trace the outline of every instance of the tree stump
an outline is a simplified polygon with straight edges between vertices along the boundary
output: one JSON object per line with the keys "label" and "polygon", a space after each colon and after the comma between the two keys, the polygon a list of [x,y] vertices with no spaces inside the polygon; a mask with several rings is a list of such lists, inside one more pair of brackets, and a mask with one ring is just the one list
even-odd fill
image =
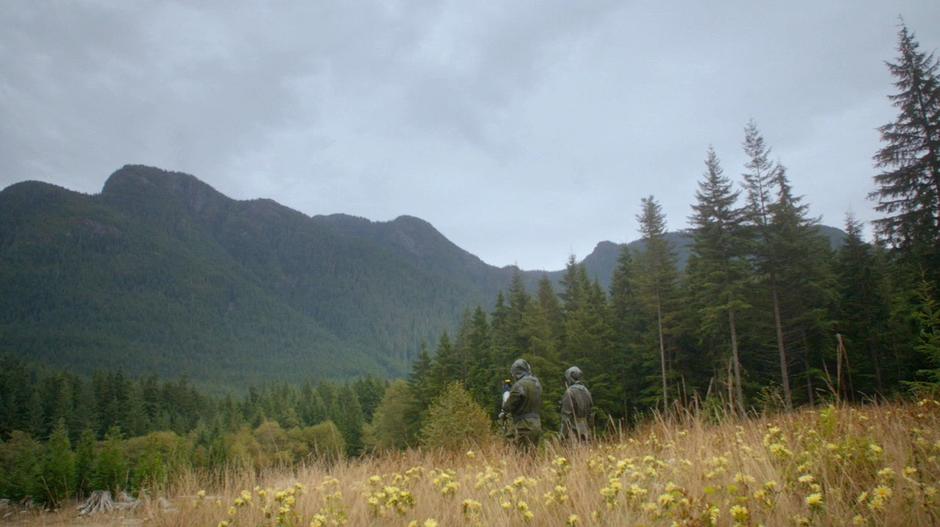
{"label": "tree stump", "polygon": [[115,509],[115,505],[110,492],[106,490],[102,491],[94,491],[84,503],[78,507],[80,516],[95,514],[102,512],[109,512]]}

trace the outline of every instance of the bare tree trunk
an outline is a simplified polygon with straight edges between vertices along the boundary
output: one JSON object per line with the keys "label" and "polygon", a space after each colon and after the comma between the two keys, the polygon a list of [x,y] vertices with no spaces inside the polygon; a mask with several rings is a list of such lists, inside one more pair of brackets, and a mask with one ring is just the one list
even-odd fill
{"label": "bare tree trunk", "polygon": [[744,404],[744,400],[738,344],[736,329],[735,316],[733,308],[729,308],[728,312],[729,316],[729,321],[731,342],[731,346],[734,374],[735,393],[737,405],[737,409],[742,415],[745,413]]}
{"label": "bare tree trunk", "polygon": [[728,406],[727,411],[731,414],[735,412],[735,408],[734,399],[735,399],[734,392],[733,369],[732,360],[729,360],[727,364],[726,383],[727,390]]}
{"label": "bare tree trunk", "polygon": [[666,364],[662,315],[662,311],[661,300],[657,291],[657,315],[659,342],[661,365],[662,388],[663,392],[664,409],[668,411],[669,404],[668,389],[666,371]]}
{"label": "bare tree trunk", "polygon": [[781,380],[784,393],[785,406],[788,410],[792,408],[792,399],[789,380],[787,358],[784,342],[778,294],[775,275],[771,272],[771,287],[773,306],[773,310],[781,374]]}

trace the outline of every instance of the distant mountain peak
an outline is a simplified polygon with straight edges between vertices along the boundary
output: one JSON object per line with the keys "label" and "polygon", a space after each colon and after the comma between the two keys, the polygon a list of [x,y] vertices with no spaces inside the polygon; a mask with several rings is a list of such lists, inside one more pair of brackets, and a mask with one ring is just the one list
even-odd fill
{"label": "distant mountain peak", "polygon": [[146,211],[149,204],[162,208],[168,199],[182,204],[187,208],[198,213],[217,205],[234,201],[221,193],[208,184],[192,175],[181,172],[169,171],[149,166],[128,164],[111,174],[104,184],[101,195],[107,200],[134,207],[143,206]]}

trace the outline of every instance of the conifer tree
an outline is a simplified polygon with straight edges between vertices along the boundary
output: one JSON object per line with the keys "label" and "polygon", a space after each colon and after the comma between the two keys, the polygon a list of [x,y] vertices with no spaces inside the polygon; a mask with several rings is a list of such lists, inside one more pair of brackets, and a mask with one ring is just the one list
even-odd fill
{"label": "conifer tree", "polygon": [[466,369],[463,359],[459,354],[457,349],[453,344],[447,331],[443,331],[438,343],[433,361],[432,372],[428,380],[433,388],[432,398],[437,396],[449,382],[461,380],[462,376]]}
{"label": "conifer tree", "polygon": [[552,345],[558,350],[563,336],[563,327],[564,317],[561,304],[550,279],[544,274],[538,282],[537,301],[539,308],[551,330],[551,335]]}
{"label": "conifer tree", "polygon": [[469,319],[465,328],[461,328],[462,344],[469,361],[469,372],[465,381],[467,389],[478,403],[483,407],[498,412],[498,394],[500,374],[502,370],[500,361],[495,360],[492,344],[491,330],[487,315],[481,307],[477,306]]}
{"label": "conifer tree", "polygon": [[355,457],[361,454],[364,445],[362,436],[364,421],[362,409],[355,390],[348,384],[339,389],[336,405],[332,414],[332,419],[342,434],[348,454]]}
{"label": "conifer tree", "polygon": [[505,328],[508,315],[508,308],[506,305],[505,298],[501,289],[497,294],[495,305],[491,317],[491,326],[493,331],[494,345],[498,350],[507,346],[504,328]]}
{"label": "conifer tree", "polygon": [[33,386],[30,393],[28,412],[28,431],[35,437],[42,437],[46,436],[45,415],[40,391]]}
{"label": "conifer tree", "polygon": [[666,229],[665,218],[660,206],[653,196],[642,199],[642,211],[637,217],[645,247],[643,252],[639,255],[637,279],[640,297],[654,323],[656,342],[659,354],[662,397],[664,408],[669,406],[669,385],[668,380],[670,367],[672,318],[678,278],[676,267],[676,256],[665,237]]}
{"label": "conifer tree", "polygon": [[843,336],[847,350],[852,359],[854,373],[862,375],[854,380],[855,390],[867,393],[885,394],[883,335],[888,331],[884,324],[890,316],[888,300],[885,295],[884,280],[872,249],[861,237],[862,224],[850,214],[846,217],[845,229],[847,236],[844,245],[840,248],[835,264],[835,270],[838,290],[837,331]]}
{"label": "conifer tree", "polygon": [[[553,430],[560,426],[560,421],[557,404],[563,393],[562,381],[564,368],[561,359],[560,343],[557,337],[563,329],[557,324],[562,324],[561,309],[558,299],[549,281],[544,276],[540,281],[537,296],[529,302],[524,313],[524,331],[527,337],[528,348],[523,356],[528,360],[536,376],[542,379],[543,395],[542,423],[545,430]],[[504,378],[508,372],[507,365],[503,365],[502,369]]]}
{"label": "conifer tree", "polygon": [[578,264],[574,255],[569,255],[564,275],[561,280],[561,288],[560,297],[562,301],[563,310],[566,315],[577,310],[581,301],[582,303],[585,285],[585,281],[579,275],[581,268]]}
{"label": "conifer tree", "polygon": [[95,468],[97,463],[96,454],[96,440],[93,432],[89,427],[82,431],[81,436],[76,448],[75,465],[76,479],[76,496],[82,496],[86,495],[92,490],[92,486],[95,479]]}
{"label": "conifer tree", "polygon": [[57,507],[62,501],[72,496],[75,490],[76,475],[75,456],[72,452],[64,417],[60,417],[46,445],[41,477],[41,485],[45,495],[45,501]]}
{"label": "conifer tree", "polygon": [[774,255],[776,276],[780,284],[786,285],[778,294],[781,317],[781,325],[796,341],[797,356],[802,359],[803,377],[807,391],[807,400],[812,404],[814,396],[813,378],[822,374],[816,365],[825,362],[824,351],[832,348],[829,313],[829,309],[834,302],[834,283],[829,264],[831,253],[827,242],[817,231],[817,220],[808,216],[808,205],[802,202],[802,197],[794,195],[785,168],[778,165],[774,180],[777,197],[771,205],[771,242],[770,252]]}
{"label": "conifer tree", "polygon": [[748,122],[745,129],[744,151],[748,158],[745,166],[748,171],[743,174],[744,186],[747,196],[745,211],[747,223],[754,233],[754,242],[752,250],[758,268],[770,293],[775,336],[784,402],[787,408],[792,408],[792,398],[789,371],[789,360],[785,343],[782,317],[780,305],[780,289],[778,263],[778,257],[774,250],[772,226],[773,217],[771,208],[773,185],[780,167],[769,160],[770,150],[757,128],[756,124],[753,120]]}
{"label": "conifer tree", "polygon": [[917,372],[919,376],[936,385],[940,385],[940,303],[934,300],[935,296],[932,284],[926,280],[922,280],[917,290],[918,304],[915,316],[919,332],[919,338],[915,348],[923,356],[928,367]]}
{"label": "conifer tree", "polygon": [[422,343],[418,356],[412,366],[412,370],[409,376],[408,381],[413,398],[406,414],[407,416],[409,435],[416,437],[419,431],[428,407],[437,394],[433,377],[433,362],[428,352],[426,343]]}
{"label": "conifer tree", "polygon": [[619,417],[632,417],[633,411],[638,405],[642,397],[642,387],[635,380],[647,378],[656,370],[656,365],[644,359],[645,354],[640,342],[642,335],[646,332],[642,306],[639,301],[636,280],[636,266],[629,249],[625,244],[621,250],[612,278],[610,296],[610,304],[612,333],[611,356],[614,361],[614,365],[611,371],[616,379],[616,391],[619,410],[612,410],[613,414]]}
{"label": "conifer tree", "polygon": [[698,332],[704,337],[714,338],[727,330],[727,339],[718,337],[716,341],[729,347],[733,375],[734,407],[740,412],[744,412],[744,398],[740,358],[738,322],[741,313],[750,308],[744,294],[750,275],[750,266],[746,254],[746,240],[743,228],[743,211],[736,206],[739,192],[733,190],[733,184],[724,174],[715,151],[710,146],[705,160],[706,171],[696,193],[696,200],[690,220],[693,228],[693,239],[689,264],[687,270],[692,298],[699,320]]}
{"label": "conifer tree", "polygon": [[[874,221],[879,233],[888,241],[903,248],[907,251],[932,253],[935,258],[940,240],[940,61],[932,54],[921,51],[913,33],[902,22],[898,35],[898,59],[887,65],[895,80],[896,93],[888,96],[898,111],[897,119],[879,128],[884,146],[874,156],[875,165],[884,171],[875,176],[876,189],[869,196],[878,200],[877,210],[887,215]],[[924,270],[929,270],[931,260],[918,262]],[[933,268],[933,279],[937,276]]]}
{"label": "conifer tree", "polygon": [[530,351],[530,329],[526,323],[526,315],[529,310],[532,300],[526,289],[520,271],[516,268],[513,275],[508,293],[509,303],[505,330],[509,337],[509,357],[516,358]]}

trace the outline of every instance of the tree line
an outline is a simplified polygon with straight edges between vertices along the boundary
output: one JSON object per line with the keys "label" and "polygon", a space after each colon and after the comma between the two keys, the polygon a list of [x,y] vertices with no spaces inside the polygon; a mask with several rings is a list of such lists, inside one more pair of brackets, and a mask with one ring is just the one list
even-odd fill
{"label": "tree line", "polygon": [[899,111],[896,119],[880,128],[883,145],[874,157],[876,187],[870,194],[883,216],[874,221],[874,242],[863,241],[861,223],[847,213],[845,244],[835,252],[820,234],[807,202],[795,192],[786,167],[772,156],[771,149],[753,120],[745,126],[742,145],[746,160],[737,181],[726,175],[716,151],[709,147],[689,219],[691,255],[683,273],[677,268],[675,255],[666,238],[666,222],[659,202],[652,196],[642,198],[637,216],[644,245],[638,252],[622,249],[609,290],[603,290],[572,257],[558,291],[546,277],[531,294],[517,276],[489,314],[479,308],[466,314],[454,337],[444,333],[433,353],[422,353],[414,365],[410,386],[418,408],[411,420],[419,422],[423,407],[450,381],[461,381],[480,404],[493,408],[500,382],[514,358],[525,357],[543,381],[547,405],[544,418],[550,428],[557,424],[556,402],[561,393],[563,369],[575,363],[584,370],[601,416],[631,422],[648,410],[696,401],[721,405],[736,413],[775,405],[785,409],[834,397],[855,400],[886,397],[915,388],[932,388],[940,377],[940,333],[937,286],[940,275],[940,61],[922,50],[903,22],[898,33],[898,58],[888,65],[898,91],[889,98]]}
{"label": "tree line", "polygon": [[154,376],[132,379],[119,372],[99,372],[88,378],[34,366],[12,357],[0,357],[0,497],[33,500],[52,504],[99,489],[136,491],[145,488],[161,488],[177,471],[195,468],[218,470],[228,467],[256,469],[359,455],[364,449],[363,430],[386,391],[387,381],[370,376],[342,384],[327,382],[300,385],[276,384],[249,388],[243,396],[214,396],[202,392],[185,379],[161,381]]}

